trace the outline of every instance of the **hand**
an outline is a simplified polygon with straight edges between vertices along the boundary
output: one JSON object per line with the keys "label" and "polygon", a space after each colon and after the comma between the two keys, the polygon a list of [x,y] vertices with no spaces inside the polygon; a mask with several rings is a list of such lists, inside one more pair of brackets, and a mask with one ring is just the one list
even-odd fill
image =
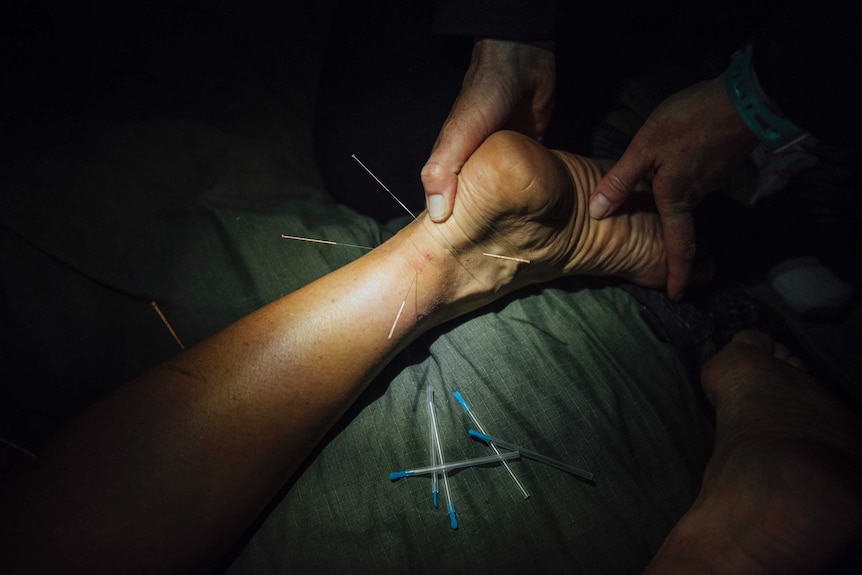
{"label": "hand", "polygon": [[590,216],[599,219],[614,213],[642,179],[651,180],[656,205],[661,219],[668,260],[667,293],[674,299],[681,297],[688,285],[695,256],[695,240],[692,209],[707,195],[720,187],[741,162],[757,145],[757,139],[740,118],[727,96],[723,76],[697,84],[669,97],[653,112],[637,133],[620,160],[603,178],[596,187],[590,200]]}
{"label": "hand", "polygon": [[435,222],[445,221],[452,213],[457,184],[457,176],[467,159],[490,134],[504,127],[520,132],[540,141],[546,132],[552,111],[555,82],[555,57],[551,47],[496,40],[480,40],[474,44],[472,59],[458,97],[438,136],[429,158],[421,172],[429,214]]}

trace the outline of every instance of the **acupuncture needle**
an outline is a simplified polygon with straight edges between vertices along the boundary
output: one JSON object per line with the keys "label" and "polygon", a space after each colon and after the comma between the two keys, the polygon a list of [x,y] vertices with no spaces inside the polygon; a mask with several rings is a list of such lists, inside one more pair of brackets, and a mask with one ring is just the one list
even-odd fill
{"label": "acupuncture needle", "polygon": [[416,271],[416,274],[407,291],[401,304],[398,312],[394,320],[387,339],[391,339],[394,333],[396,327],[401,316],[408,299],[409,295],[418,279],[418,271]]}
{"label": "acupuncture needle", "polygon": [[435,464],[427,467],[413,469],[390,473],[389,477],[391,481],[407,477],[432,474],[432,476],[436,476],[437,472],[449,471],[471,467],[499,463],[506,463],[510,460],[520,458],[520,453],[516,451],[511,451],[497,455],[485,456],[439,465]]}
{"label": "acupuncture needle", "polygon": [[0,436],[0,444],[6,445],[6,446],[15,451],[28,456],[33,459],[36,459],[36,455],[30,451]]}
{"label": "acupuncture needle", "polygon": [[[370,169],[353,153],[350,157],[355,160],[392,198],[412,217],[414,221],[418,221],[417,217]],[[482,252],[482,255],[488,257],[512,261],[520,263],[530,264],[531,260],[523,258]]]}
{"label": "acupuncture needle", "polygon": [[355,160],[378,184],[402,207],[415,221],[417,218],[407,206],[372,172],[354,153],[350,157]]}
{"label": "acupuncture needle", "polygon": [[370,250],[376,249],[373,247],[342,242],[338,242],[327,240],[282,234],[281,235],[281,239],[287,239],[321,244],[357,248],[359,249]]}
{"label": "acupuncture needle", "polygon": [[[516,475],[497,447],[494,443],[489,443],[492,449],[512,478],[523,495],[524,499],[527,499],[531,496]],[[459,391],[455,391],[454,396],[464,409],[474,424],[482,434],[487,434],[487,432],[480,422],[478,418],[470,408]]]}
{"label": "acupuncture needle", "polygon": [[[181,350],[185,351],[186,349],[176,332],[162,311],[157,303],[154,300],[149,302]],[[177,366],[171,366],[171,368],[192,377],[199,377],[202,381],[207,382],[206,378],[201,371],[193,357],[190,356],[189,359],[194,367],[198,374],[197,376]]]}
{"label": "acupuncture needle", "polygon": [[497,439],[472,429],[467,432],[472,436],[491,444],[496,444],[501,447],[514,451],[518,451],[522,457],[533,459],[557,468],[588,481],[593,481],[593,473],[576,467],[534,451],[502,440]]}
{"label": "acupuncture needle", "polygon": [[155,301],[151,301],[150,303],[153,308],[156,312],[162,322],[169,331],[173,338],[180,348],[181,350],[185,350],[185,347],[175,331],[163,313],[158,305]]}
{"label": "acupuncture needle", "polygon": [[[429,404],[429,410],[432,427],[434,431],[436,449],[438,461],[441,466],[445,464],[436,416],[434,407],[433,396],[433,390],[428,394]],[[447,505],[452,529],[457,529],[458,525],[450,490],[448,474],[444,469],[442,472],[444,490],[447,500]]]}
{"label": "acupuncture needle", "polygon": [[[434,508],[438,508],[439,504],[438,500],[439,496],[437,454],[434,429],[433,422],[429,411],[429,440],[430,464],[434,469],[432,472],[432,495]],[[433,390],[429,385],[427,389],[427,394],[429,409],[433,409]],[[392,479],[392,474],[389,478]]]}

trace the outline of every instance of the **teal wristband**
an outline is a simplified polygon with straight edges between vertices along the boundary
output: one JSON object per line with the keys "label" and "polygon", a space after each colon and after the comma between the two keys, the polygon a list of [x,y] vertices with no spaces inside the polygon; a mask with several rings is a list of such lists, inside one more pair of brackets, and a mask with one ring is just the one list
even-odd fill
{"label": "teal wristband", "polygon": [[768,151],[779,151],[805,138],[808,134],[788,119],[776,113],[762,99],[752,76],[752,68],[751,61],[752,47],[750,42],[734,54],[725,76],[725,87],[731,102],[742,119]]}

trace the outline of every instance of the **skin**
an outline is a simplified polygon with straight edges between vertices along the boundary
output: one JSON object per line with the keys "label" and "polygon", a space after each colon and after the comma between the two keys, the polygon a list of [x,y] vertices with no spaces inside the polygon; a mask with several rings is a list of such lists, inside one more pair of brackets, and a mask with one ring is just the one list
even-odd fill
{"label": "skin", "polygon": [[[524,135],[503,131],[488,138],[460,171],[454,214],[440,225],[423,215],[376,250],[252,314],[104,398],[38,451],[37,461],[0,488],[0,554],[11,571],[26,573],[207,571],[242,534],[330,428],[391,358],[427,330],[521,287],[569,274],[613,275],[660,289],[667,273],[659,219],[656,212],[627,210],[599,221],[586,212],[589,195],[605,171],[600,163],[546,149]],[[859,420],[808,375],[788,350],[760,332],[743,332],[702,368],[703,389],[716,410],[716,445],[696,501],[667,537],[647,571],[652,574],[702,573],[787,574],[819,572],[862,540],[862,431]],[[526,258],[530,264],[488,256],[484,253]],[[393,330],[394,314],[406,297],[408,303]]]}
{"label": "skin", "polygon": [[601,219],[617,212],[642,180],[650,181],[662,223],[668,263],[667,292],[671,298],[680,299],[689,285],[696,254],[694,226],[692,212],[705,196],[720,188],[758,144],[757,139],[736,112],[726,93],[723,76],[694,85],[671,96],[656,108],[636,134],[621,158],[597,185],[590,199],[589,210],[592,217]]}
{"label": "skin", "polygon": [[[650,182],[664,231],[668,270],[665,289],[672,299],[681,299],[698,273],[694,273],[696,252],[695,235],[692,212],[705,196],[720,188],[758,144],[755,136],[739,116],[727,96],[723,75],[687,88],[669,97],[647,118],[620,159],[595,188],[589,206],[591,217],[600,219],[615,213],[644,181]],[[552,44],[536,45],[494,40],[481,40],[475,43],[471,62],[458,97],[420,174],[425,191],[427,207],[433,221],[444,222],[451,215],[455,200],[457,176],[467,159],[490,134],[504,127],[521,132],[541,142],[552,116],[556,67]]]}
{"label": "skin", "polygon": [[862,535],[862,430],[861,421],[806,372],[801,361],[786,348],[761,331],[743,331],[702,368],[702,388],[716,410],[716,445],[695,503],[669,534],[647,571],[648,575],[693,574],[777,574],[788,575],[827,572],[836,559],[858,548]]}
{"label": "skin", "polygon": [[467,160],[489,135],[504,128],[520,132],[540,141],[544,137],[552,115],[556,74],[556,63],[552,43],[530,44],[498,40],[482,39],[474,44],[471,61],[458,96],[449,115],[445,121],[420,176],[425,190],[427,207],[432,220],[436,222],[445,222],[453,211],[459,173]]}
{"label": "skin", "polygon": [[[103,398],[37,451],[36,461],[0,488],[0,553],[17,572],[124,572],[206,571],[243,533],[331,427],[390,359],[425,331],[523,286],[568,274],[612,274],[650,285],[661,285],[665,272],[660,230],[653,212],[629,213],[597,222],[586,215],[587,196],[603,173],[598,163],[548,151],[523,135],[502,133],[489,137],[460,172],[454,214],[442,224],[434,224],[425,214],[376,250],[252,314]],[[485,256],[483,252],[531,259],[530,264]],[[403,314],[393,330],[394,314],[413,287]]]}

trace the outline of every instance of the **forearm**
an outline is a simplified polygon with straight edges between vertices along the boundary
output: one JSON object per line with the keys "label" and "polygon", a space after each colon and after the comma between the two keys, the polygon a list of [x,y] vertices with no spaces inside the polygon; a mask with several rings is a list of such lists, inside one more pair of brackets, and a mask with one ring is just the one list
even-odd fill
{"label": "forearm", "polygon": [[434,245],[414,241],[420,225],[416,224],[364,257],[271,304],[125,386],[82,415],[74,424],[38,453],[37,465],[15,479],[3,498],[5,528],[17,531],[3,536],[26,560],[50,560],[68,570],[143,571],[160,572],[168,566],[197,567],[217,558],[236,540],[379,370],[414,337],[450,315],[459,277],[445,251]]}

